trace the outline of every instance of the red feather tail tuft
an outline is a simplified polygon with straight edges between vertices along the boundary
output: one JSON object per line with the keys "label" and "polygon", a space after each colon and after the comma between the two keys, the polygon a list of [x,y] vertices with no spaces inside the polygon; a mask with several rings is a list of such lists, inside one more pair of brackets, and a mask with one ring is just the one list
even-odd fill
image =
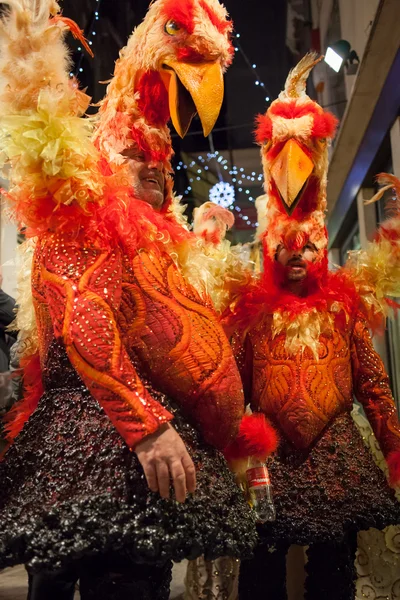
{"label": "red feather tail tuft", "polygon": [[26,422],[36,409],[40,398],[43,392],[39,354],[37,353],[28,359],[25,365],[21,364],[23,370],[24,392],[24,398],[17,403],[7,414],[4,419],[6,438],[11,443],[22,430]]}
{"label": "red feather tail tuft", "polygon": [[60,15],[56,15],[51,19],[51,23],[62,22],[70,31],[75,39],[77,39],[83,45],[85,49],[92,58],[95,57],[91,49],[84,36],[84,32],[80,29],[76,22],[69,18]]}
{"label": "red feather tail tuft", "polygon": [[237,438],[227,446],[224,452],[225,458],[229,461],[233,461],[242,459],[251,456],[264,460],[268,456],[276,451],[279,442],[277,433],[273,427],[262,413],[255,413],[251,415],[246,415],[242,418]]}
{"label": "red feather tail tuft", "polygon": [[390,453],[389,453],[386,459],[388,465],[389,471],[389,482],[392,487],[400,486],[400,451],[395,451]]}

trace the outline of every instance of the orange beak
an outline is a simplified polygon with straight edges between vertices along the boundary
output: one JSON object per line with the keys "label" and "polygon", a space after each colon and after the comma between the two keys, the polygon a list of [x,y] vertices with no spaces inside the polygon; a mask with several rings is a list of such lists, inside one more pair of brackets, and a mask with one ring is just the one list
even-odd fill
{"label": "orange beak", "polygon": [[198,113],[203,128],[204,136],[207,137],[213,128],[220,112],[223,100],[224,88],[222,68],[219,62],[190,63],[169,59],[164,62],[161,71],[161,75],[168,92],[171,119],[178,134],[183,138],[187,132],[194,116]]}
{"label": "orange beak", "polygon": [[279,191],[286,209],[290,215],[295,206],[295,203],[301,191],[306,183],[314,168],[313,162],[294,139],[289,139],[273,162],[270,169],[271,175]]}

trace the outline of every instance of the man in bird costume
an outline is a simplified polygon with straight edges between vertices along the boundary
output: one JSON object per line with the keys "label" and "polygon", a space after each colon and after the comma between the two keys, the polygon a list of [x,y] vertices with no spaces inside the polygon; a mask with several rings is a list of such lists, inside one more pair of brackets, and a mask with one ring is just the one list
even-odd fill
{"label": "man in bird costume", "polygon": [[[183,258],[196,240],[178,221],[173,206],[170,160],[172,152],[167,122],[170,117],[181,136],[185,134],[196,111],[207,135],[214,124],[222,102],[223,72],[233,56],[226,11],[217,0],[157,0],[123,49],[97,119],[82,118],[90,100],[69,75],[68,54],[63,40],[68,30],[82,38],[75,23],[60,15],[56,1],[14,0],[0,27],[0,144],[5,165],[10,168],[8,200],[18,222],[27,229],[33,254],[30,280],[23,291],[19,318],[22,332],[25,397],[12,413],[8,426],[10,445],[0,465],[0,566],[26,563],[34,577],[30,599],[71,598],[74,582],[79,578],[82,599],[168,598],[171,559],[245,555],[255,543],[254,520],[219,451],[241,440],[246,432],[242,386],[233,355],[209,299],[198,281],[198,291],[184,276]],[[258,419],[262,432],[259,451],[268,451],[268,427]],[[58,569],[59,577],[39,576]],[[176,500],[169,500],[171,479]],[[243,454],[250,453],[243,440]]]}
{"label": "man in bird costume", "polygon": [[[257,123],[257,141],[261,145],[267,198],[263,243],[263,272],[255,283],[247,287],[239,300],[232,305],[228,321],[235,331],[233,342],[247,397],[253,410],[264,413],[276,428],[280,441],[276,456],[268,463],[276,512],[276,521],[259,526],[260,542],[253,559],[242,562],[239,586],[240,600],[265,597],[277,600],[286,598],[285,556],[290,544],[308,545],[306,596],[308,600],[326,598],[349,600],[354,599],[355,559],[358,531],[374,527],[379,529],[400,522],[400,506],[382,471],[376,465],[352,419],[353,393],[363,406],[387,461],[391,486],[400,484],[400,425],[383,363],[373,347],[369,329],[385,316],[391,303],[389,296],[398,295],[399,238],[398,213],[381,226],[376,239],[364,253],[353,257],[351,262],[334,273],[328,272],[327,231],[325,226],[327,155],[329,142],[335,131],[336,119],[305,95],[306,79],[317,58],[312,54],[306,56],[289,75],[284,90]],[[379,273],[382,256],[386,257],[386,267]]]}

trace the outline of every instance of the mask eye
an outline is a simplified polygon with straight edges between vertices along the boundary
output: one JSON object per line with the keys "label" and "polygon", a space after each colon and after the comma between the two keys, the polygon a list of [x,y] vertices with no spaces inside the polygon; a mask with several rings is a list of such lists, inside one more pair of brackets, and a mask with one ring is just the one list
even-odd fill
{"label": "mask eye", "polygon": [[179,24],[175,21],[173,20],[169,20],[165,25],[164,29],[167,34],[171,36],[175,36],[180,33],[182,29]]}

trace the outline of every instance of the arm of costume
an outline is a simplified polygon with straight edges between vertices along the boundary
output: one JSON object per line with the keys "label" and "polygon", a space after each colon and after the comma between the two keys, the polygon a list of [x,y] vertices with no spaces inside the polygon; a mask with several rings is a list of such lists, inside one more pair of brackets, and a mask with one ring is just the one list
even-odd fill
{"label": "arm of costume", "polygon": [[361,317],[357,317],[354,328],[351,349],[352,357],[352,366],[355,395],[364,408],[383,453],[388,463],[392,481],[397,483],[400,478],[399,466],[400,454],[400,426],[394,400],[390,389],[389,380],[382,361],[380,357],[373,347],[369,330],[366,321]]}
{"label": "arm of costume", "polygon": [[277,449],[279,442],[278,434],[272,424],[266,418],[262,412],[257,412],[257,407],[252,406],[253,362],[253,349],[249,335],[245,335],[237,329],[230,340],[242,380],[246,404],[250,404],[254,413],[244,415],[241,421],[237,438],[225,448],[224,455],[235,472],[242,473],[246,470],[248,457],[253,456],[263,461]]}
{"label": "arm of costume", "polygon": [[41,277],[46,298],[51,314],[55,336],[63,339],[69,359],[91,393],[95,397],[130,448],[134,447],[143,437],[154,432],[164,423],[172,419],[172,415],[150,396],[135,370],[121,341],[116,321],[116,312],[119,306],[121,294],[121,258],[117,250],[102,250],[72,242],[64,242],[58,238],[54,237],[47,242],[42,255]]}

